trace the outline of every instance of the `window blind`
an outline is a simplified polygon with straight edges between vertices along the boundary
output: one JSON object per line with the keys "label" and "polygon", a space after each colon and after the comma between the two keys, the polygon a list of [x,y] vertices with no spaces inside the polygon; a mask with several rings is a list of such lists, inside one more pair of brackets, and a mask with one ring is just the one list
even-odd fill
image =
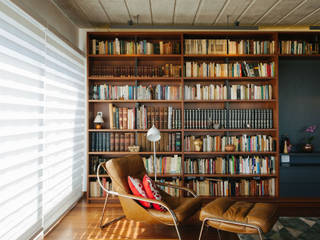
{"label": "window blind", "polygon": [[8,0],[0,1],[0,161],[0,240],[28,239],[36,233],[47,230],[73,203],[78,200],[82,193],[82,172],[84,152],[84,117],[85,113],[84,66],[84,58],[43,26],[21,10]]}
{"label": "window blind", "polygon": [[44,162],[44,174],[45,178],[44,183],[44,228],[46,229],[72,205],[76,201],[81,197],[82,191],[83,166],[85,153],[84,142],[85,100],[84,59],[72,49],[58,38],[52,33],[47,30],[46,39],[45,90],[45,115],[44,124],[46,127],[44,133],[44,147],[45,151]]}

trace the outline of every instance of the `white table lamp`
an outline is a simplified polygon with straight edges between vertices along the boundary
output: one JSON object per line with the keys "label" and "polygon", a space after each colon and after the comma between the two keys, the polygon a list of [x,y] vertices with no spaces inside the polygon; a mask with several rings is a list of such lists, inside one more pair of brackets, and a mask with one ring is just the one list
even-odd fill
{"label": "white table lamp", "polygon": [[154,166],[154,171],[155,177],[155,181],[157,180],[156,173],[157,175],[156,162],[156,154],[155,145],[156,147],[155,143],[161,139],[160,131],[153,125],[152,128],[149,129],[147,133],[147,139],[152,142],[153,142],[154,158],[154,162],[153,160]]}

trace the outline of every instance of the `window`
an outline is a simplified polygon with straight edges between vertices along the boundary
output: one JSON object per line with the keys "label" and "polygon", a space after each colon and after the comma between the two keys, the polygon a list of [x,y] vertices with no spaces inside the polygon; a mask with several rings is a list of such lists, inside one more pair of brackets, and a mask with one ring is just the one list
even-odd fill
{"label": "window", "polygon": [[27,239],[37,233],[47,229],[74,203],[82,196],[82,173],[85,144],[84,143],[85,90],[84,71],[84,57],[71,48],[39,23],[26,14],[9,1],[0,1],[0,162],[0,239]]}

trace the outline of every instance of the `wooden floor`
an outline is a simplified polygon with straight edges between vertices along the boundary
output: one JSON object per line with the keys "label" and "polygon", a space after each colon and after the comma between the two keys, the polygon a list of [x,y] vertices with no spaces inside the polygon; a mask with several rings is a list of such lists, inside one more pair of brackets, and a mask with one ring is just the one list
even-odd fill
{"label": "wooden floor", "polygon": [[[102,203],[92,203],[88,204],[82,199],[61,221],[45,238],[45,240],[101,240],[116,239],[157,240],[168,240],[177,239],[177,236],[174,227],[157,224],[148,225],[140,222],[130,221],[123,219],[101,230],[99,227],[99,222],[103,205]],[[278,216],[309,216],[320,217],[320,202],[312,202],[302,205],[298,205],[294,203],[279,204]],[[194,240],[198,239],[200,229],[200,225],[189,225],[181,227],[182,240]],[[109,221],[114,218],[123,215],[119,203],[111,203],[106,214],[106,221]],[[216,231],[211,228],[209,228],[206,235],[208,240],[218,240]],[[237,236],[229,233],[223,233],[222,240],[238,240]]]}
{"label": "wooden floor", "polygon": [[[109,226],[102,230],[98,226],[103,204],[88,204],[84,201],[80,201],[61,221],[45,238],[45,240],[88,240],[129,239],[168,240],[177,239],[177,236],[174,227],[157,224],[148,225],[140,222],[130,221],[123,219]],[[194,240],[198,238],[201,225],[188,225],[181,228],[182,239],[187,240]],[[122,215],[122,211],[120,205],[117,203],[113,203],[112,208],[108,208],[106,219],[106,221]],[[209,228],[206,235],[208,240],[213,240],[217,239],[216,232],[212,229]],[[223,240],[235,240],[239,239],[235,235],[227,233],[223,233]]]}

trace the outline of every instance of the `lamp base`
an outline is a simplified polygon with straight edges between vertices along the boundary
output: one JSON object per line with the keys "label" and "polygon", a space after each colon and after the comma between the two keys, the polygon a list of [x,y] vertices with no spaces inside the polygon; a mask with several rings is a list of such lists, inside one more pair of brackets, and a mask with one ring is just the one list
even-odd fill
{"label": "lamp base", "polygon": [[102,128],[102,124],[96,124],[95,127],[97,129],[101,129]]}

